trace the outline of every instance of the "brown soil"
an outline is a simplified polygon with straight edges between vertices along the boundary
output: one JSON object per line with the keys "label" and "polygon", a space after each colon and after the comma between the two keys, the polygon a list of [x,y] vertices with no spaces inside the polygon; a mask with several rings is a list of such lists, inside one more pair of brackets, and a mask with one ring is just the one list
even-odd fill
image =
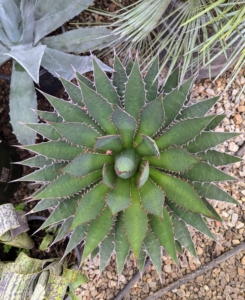
{"label": "brown soil", "polygon": [[12,60],[10,60],[4,63],[4,64],[0,66],[0,74],[5,74],[3,75],[11,76],[12,72]]}

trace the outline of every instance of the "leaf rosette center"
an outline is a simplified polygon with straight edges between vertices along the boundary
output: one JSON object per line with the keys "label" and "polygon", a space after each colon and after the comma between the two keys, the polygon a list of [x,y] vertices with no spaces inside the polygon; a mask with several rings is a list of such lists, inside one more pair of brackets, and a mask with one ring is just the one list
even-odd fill
{"label": "leaf rosette center", "polygon": [[127,149],[121,153],[115,156],[115,166],[114,168],[116,173],[120,178],[127,179],[133,176],[135,173],[137,169],[140,159],[138,155],[136,154],[134,149],[132,148],[128,149]]}

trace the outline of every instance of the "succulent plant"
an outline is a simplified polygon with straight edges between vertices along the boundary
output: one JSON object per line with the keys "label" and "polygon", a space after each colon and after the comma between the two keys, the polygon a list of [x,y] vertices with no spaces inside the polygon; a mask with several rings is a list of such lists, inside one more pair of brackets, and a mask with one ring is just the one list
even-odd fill
{"label": "succulent plant", "polygon": [[[27,128],[20,127],[18,123],[23,122],[34,123],[38,121],[36,114],[30,109],[36,109],[37,105],[35,89],[33,82],[39,83],[39,70],[41,65],[54,76],[60,75],[70,80],[74,74],[72,66],[82,73],[92,70],[92,61],[90,56],[79,56],[67,53],[78,53],[100,49],[106,46],[110,39],[110,30],[101,26],[82,28],[77,29],[53,36],[45,37],[64,23],[78,14],[89,6],[94,0],[64,0],[61,5],[60,1],[50,0],[0,0],[0,66],[12,57],[13,60],[10,95],[10,117],[13,130],[21,144],[30,144],[35,142],[35,134]],[[112,70],[101,62],[101,66],[107,71]]]}
{"label": "succulent plant", "polygon": [[122,272],[124,264],[130,252],[134,254],[141,272],[148,254],[157,271],[161,275],[161,252],[164,248],[174,261],[178,264],[177,253],[181,253],[183,247],[196,257],[195,249],[189,229],[190,226],[211,238],[215,239],[207,224],[207,218],[221,221],[221,218],[210,203],[209,199],[233,203],[238,202],[220,188],[215,183],[237,179],[219,170],[217,166],[238,162],[240,158],[216,151],[214,147],[227,140],[239,135],[239,133],[214,132],[214,128],[222,121],[225,115],[208,115],[208,111],[215,104],[219,97],[188,104],[193,77],[179,86],[178,82],[178,68],[173,72],[162,86],[158,86],[158,60],[154,61],[144,78],[141,73],[138,61],[132,62],[125,69],[116,55],[112,80],[110,80],[94,59],[94,84],[82,75],[76,72],[78,87],[65,79],[60,78],[71,100],[66,101],[44,94],[56,111],[52,113],[37,111],[47,124],[25,124],[30,128],[47,138],[50,141],[23,147],[38,154],[22,163],[39,169],[19,180],[40,182],[44,185],[31,196],[33,200],[41,200],[31,212],[36,212],[49,208],[54,210],[41,228],[61,224],[61,229],[55,241],[71,235],[64,256],[79,243],[84,241],[84,250],[82,256],[82,264],[90,254],[94,255],[99,250],[101,273],[115,250],[118,274]]}

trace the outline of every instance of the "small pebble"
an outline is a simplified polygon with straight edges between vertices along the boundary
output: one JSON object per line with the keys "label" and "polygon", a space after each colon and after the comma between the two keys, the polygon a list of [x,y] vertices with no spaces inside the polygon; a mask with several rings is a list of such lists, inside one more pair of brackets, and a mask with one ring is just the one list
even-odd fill
{"label": "small pebble", "polygon": [[240,149],[239,148],[234,142],[229,142],[228,149],[228,150],[232,152],[236,152]]}
{"label": "small pebble", "polygon": [[240,114],[236,114],[233,119],[236,125],[237,124],[238,125],[243,123],[243,119],[241,115]]}
{"label": "small pebble", "polygon": [[207,88],[206,90],[206,94],[207,93],[212,96],[216,95],[215,94],[213,89]]}

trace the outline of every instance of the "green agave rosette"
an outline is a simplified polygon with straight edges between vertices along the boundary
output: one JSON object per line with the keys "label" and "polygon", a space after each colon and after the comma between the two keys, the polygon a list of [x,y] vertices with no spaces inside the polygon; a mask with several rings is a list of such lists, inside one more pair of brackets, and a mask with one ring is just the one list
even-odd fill
{"label": "green agave rosette", "polygon": [[59,239],[70,236],[65,255],[83,240],[85,244],[81,263],[92,253],[100,252],[100,273],[104,268],[115,250],[119,275],[122,270],[128,255],[132,251],[142,272],[145,259],[148,254],[160,276],[161,272],[161,252],[164,248],[177,264],[177,252],[181,253],[183,247],[196,257],[195,249],[188,227],[193,227],[211,238],[215,239],[206,223],[206,218],[222,221],[220,217],[207,199],[237,203],[232,197],[220,189],[215,183],[222,181],[237,180],[215,167],[241,161],[240,158],[221,153],[213,149],[217,145],[240,134],[213,132],[214,128],[222,121],[225,115],[211,116],[207,113],[219,98],[217,97],[192,104],[188,104],[193,77],[179,86],[177,68],[162,87],[157,85],[158,61],[154,62],[144,78],[141,74],[138,61],[130,62],[125,70],[117,57],[115,57],[114,72],[111,81],[94,59],[94,84],[77,72],[78,87],[65,79],[60,78],[71,100],[66,101],[44,94],[55,109],[54,113],[37,111],[38,115],[46,120],[46,124],[25,124],[51,141],[23,147],[38,154],[22,163],[40,169],[20,180],[42,182],[43,186],[32,195],[33,200],[41,200],[32,211],[36,212],[53,207],[53,212],[41,228],[61,223]]}

